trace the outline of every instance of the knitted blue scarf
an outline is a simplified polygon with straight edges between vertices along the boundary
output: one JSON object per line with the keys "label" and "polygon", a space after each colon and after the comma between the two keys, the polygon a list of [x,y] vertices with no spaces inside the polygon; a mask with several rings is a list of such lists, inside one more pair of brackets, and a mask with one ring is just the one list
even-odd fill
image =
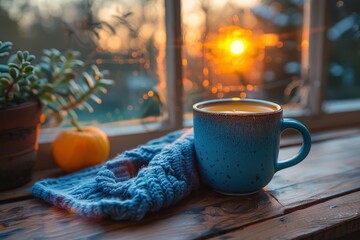
{"label": "knitted blue scarf", "polygon": [[114,159],[103,164],[86,169],[63,177],[52,179],[44,179],[34,184],[32,191],[33,195],[61,208],[66,209],[81,216],[92,217],[104,217],[109,216],[114,219],[119,220],[131,219],[138,220],[142,219],[146,213],[168,207],[178,202],[199,186],[199,178],[195,168],[195,156],[192,130],[181,130],[169,134],[161,138],[151,141],[144,145],[121,154]]}

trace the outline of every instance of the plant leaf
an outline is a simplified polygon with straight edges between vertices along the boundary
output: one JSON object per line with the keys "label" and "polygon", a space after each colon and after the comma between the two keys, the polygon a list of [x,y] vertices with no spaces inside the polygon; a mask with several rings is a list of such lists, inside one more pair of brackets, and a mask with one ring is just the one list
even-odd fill
{"label": "plant leaf", "polygon": [[97,96],[93,94],[91,96],[90,94],[90,99],[91,99],[98,104],[101,104],[102,102],[102,100]]}
{"label": "plant leaf", "polygon": [[93,107],[88,103],[85,101],[81,104],[88,110],[89,113],[93,113],[94,111]]}
{"label": "plant leaf", "polygon": [[80,60],[74,60],[71,62],[71,66],[74,67],[83,67],[84,66],[84,62]]}
{"label": "plant leaf", "polygon": [[11,68],[15,68],[19,70],[20,68],[17,64],[13,63],[9,63],[8,66]]}
{"label": "plant leaf", "polygon": [[8,50],[12,47],[12,43],[10,42],[1,42],[0,40],[0,50]]}
{"label": "plant leaf", "polygon": [[57,96],[57,100],[61,106],[66,106],[67,104],[67,102],[64,97],[60,96]]}
{"label": "plant leaf", "polygon": [[59,112],[60,111],[58,107],[53,104],[49,103],[47,105],[48,108],[55,112]]}
{"label": "plant leaf", "polygon": [[111,85],[115,84],[114,83],[114,81],[110,79],[101,79],[97,81],[97,84],[104,86]]}
{"label": "plant leaf", "polygon": [[17,57],[20,62],[22,62],[24,60],[24,56],[22,52],[20,51],[17,52]]}
{"label": "plant leaf", "polygon": [[26,66],[24,69],[25,74],[26,73],[30,73],[33,72],[34,68],[33,66],[29,65],[30,66]]}
{"label": "plant leaf", "polygon": [[7,86],[11,84],[10,83],[9,79],[5,78],[1,78],[0,81],[0,82],[3,86]]}
{"label": "plant leaf", "polygon": [[79,89],[81,88],[76,84],[74,80],[73,80],[69,82],[70,86],[69,85],[70,90],[73,89],[76,96],[76,94],[80,94],[83,92]]}
{"label": "plant leaf", "polygon": [[107,92],[107,89],[105,87],[99,86],[99,88],[98,86],[96,90],[102,92],[104,94],[108,93]]}
{"label": "plant leaf", "polygon": [[2,73],[6,72],[6,74],[9,70],[8,66],[6,65],[0,64],[0,73]]}
{"label": "plant leaf", "polygon": [[27,57],[27,61],[32,62],[36,57],[34,55],[30,55]]}
{"label": "plant leaf", "polygon": [[83,72],[83,78],[85,81],[85,82],[89,88],[90,89],[94,88],[94,81],[92,77],[91,77],[89,73],[85,72]]}
{"label": "plant leaf", "polygon": [[15,68],[10,68],[9,71],[9,73],[14,80],[18,78],[19,76],[19,70]]}

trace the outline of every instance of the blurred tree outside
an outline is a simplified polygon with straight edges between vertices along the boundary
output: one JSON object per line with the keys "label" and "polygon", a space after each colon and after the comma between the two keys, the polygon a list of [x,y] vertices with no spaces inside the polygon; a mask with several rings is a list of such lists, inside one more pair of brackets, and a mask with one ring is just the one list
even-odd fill
{"label": "blurred tree outside", "polygon": [[17,49],[27,50],[38,56],[44,48],[56,48],[62,51],[72,49],[80,51],[87,66],[95,63],[99,66],[110,71],[111,76],[116,82],[103,100],[102,104],[94,107],[95,113],[79,113],[79,119],[86,122],[100,123],[143,118],[149,116],[162,116],[166,99],[161,93],[165,87],[164,81],[165,47],[165,34],[164,9],[163,2],[155,0],[125,1],[106,0],[102,1],[80,0],[48,1],[44,0],[36,1],[8,0],[0,0],[0,22],[1,26],[0,39],[12,41]]}

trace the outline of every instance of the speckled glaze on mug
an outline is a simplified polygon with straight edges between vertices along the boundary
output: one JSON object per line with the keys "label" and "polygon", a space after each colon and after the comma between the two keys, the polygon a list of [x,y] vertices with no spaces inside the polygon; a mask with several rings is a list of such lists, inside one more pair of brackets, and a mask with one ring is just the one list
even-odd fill
{"label": "speckled glaze on mug", "polygon": [[[283,111],[280,105],[270,102],[261,100],[249,99],[218,99],[198,103],[193,106],[194,120],[194,134],[195,148],[198,166],[203,182],[218,192],[229,195],[239,195],[250,194],[259,191],[270,182],[275,172],[295,165],[302,161],[309,153],[311,146],[311,138],[308,129],[302,124],[296,120],[282,117]],[[303,144],[297,155],[290,159],[278,163],[279,143],[281,132],[288,128],[293,128],[300,132],[303,138]],[[255,104],[270,107],[275,110],[264,112],[240,113],[234,112],[221,112],[205,110],[204,107],[216,104],[233,102],[234,101]]]}

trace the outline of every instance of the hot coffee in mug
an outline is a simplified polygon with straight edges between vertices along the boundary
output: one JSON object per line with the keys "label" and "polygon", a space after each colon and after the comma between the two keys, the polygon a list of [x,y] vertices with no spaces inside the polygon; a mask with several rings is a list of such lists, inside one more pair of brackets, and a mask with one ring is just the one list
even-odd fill
{"label": "hot coffee in mug", "polygon": [[270,112],[278,110],[279,109],[275,106],[274,106],[263,104],[253,102],[239,101],[233,101],[229,102],[220,102],[210,103],[206,105],[200,107],[202,110],[210,112],[232,113],[255,113]]}
{"label": "hot coffee in mug", "polygon": [[[296,120],[282,117],[283,110],[280,105],[267,101],[251,99],[217,99],[198,103],[193,106],[194,118],[194,133],[195,149],[198,167],[202,178],[202,181],[218,192],[231,195],[237,195],[253,193],[261,189],[268,184],[276,172],[285,168],[290,167],[300,162],[308,155],[311,145],[311,140],[309,132],[305,126]],[[288,128],[292,128],[300,132],[303,138],[303,144],[298,154],[292,158],[281,162],[278,161],[279,145],[281,132]]]}

